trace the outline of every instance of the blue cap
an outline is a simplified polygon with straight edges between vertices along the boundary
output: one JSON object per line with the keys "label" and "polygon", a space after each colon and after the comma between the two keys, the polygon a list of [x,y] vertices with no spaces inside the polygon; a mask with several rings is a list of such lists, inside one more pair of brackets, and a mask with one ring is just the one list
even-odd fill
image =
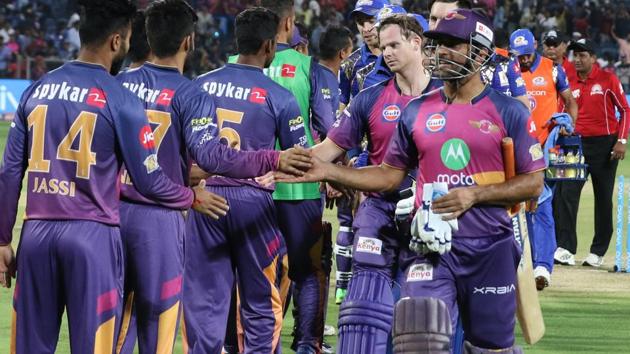
{"label": "blue cap", "polygon": [[351,13],[351,15],[355,15],[357,13],[362,13],[371,17],[375,17],[382,8],[389,4],[389,0],[359,0],[356,4],[354,9]]}
{"label": "blue cap", "polygon": [[510,52],[515,55],[519,56],[532,54],[536,52],[536,47],[534,35],[532,33],[529,29],[519,29],[510,34]]}
{"label": "blue cap", "polygon": [[302,36],[300,31],[298,27],[296,25],[293,30],[293,33],[289,46],[293,48],[301,44],[308,45],[308,39]]}
{"label": "blue cap", "polygon": [[423,32],[428,31],[429,27],[427,20],[421,15],[419,14],[414,14],[416,13],[408,15],[413,16],[420,25],[423,31]]}
{"label": "blue cap", "polygon": [[380,10],[376,16],[376,19],[375,26],[379,26],[381,21],[388,17],[399,14],[407,14],[407,11],[403,8],[399,6],[395,5],[386,5]]}

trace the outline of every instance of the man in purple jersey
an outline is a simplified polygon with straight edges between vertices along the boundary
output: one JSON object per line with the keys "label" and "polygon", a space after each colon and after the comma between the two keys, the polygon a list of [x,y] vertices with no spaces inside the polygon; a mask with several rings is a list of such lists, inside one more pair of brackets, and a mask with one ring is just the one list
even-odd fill
{"label": "man in purple jersey", "polygon": [[[347,151],[360,146],[364,136],[368,136],[369,165],[379,165],[382,161],[402,111],[409,101],[432,89],[436,83],[426,75],[422,63],[422,29],[414,17],[403,15],[394,15],[383,20],[378,28],[379,43],[385,61],[395,74],[393,78],[359,92],[340,116],[324,142],[313,147],[313,154],[325,161],[332,161]],[[399,199],[398,191],[389,193],[369,195],[357,211],[353,225],[354,233],[352,275],[345,300],[341,304],[339,314],[339,353],[384,353],[392,321],[394,300],[392,292],[392,284],[396,270],[399,237],[394,218],[394,210]],[[411,184],[410,177],[400,188],[408,188]],[[364,342],[373,343],[367,348],[361,347]]]}
{"label": "man in purple jersey", "polygon": [[[187,183],[189,160],[194,159],[201,168],[212,173],[238,178],[254,178],[277,168],[295,170],[293,164],[306,168],[309,157],[306,150],[291,149],[284,152],[269,150],[239,152],[214,139],[217,134],[214,101],[195,84],[181,75],[186,57],[193,47],[196,13],[184,0],[163,0],[154,2],[146,11],[146,28],[154,59],[138,68],[130,70],[117,76],[120,82],[143,101],[148,119],[152,126],[152,138],[158,154],[158,161],[170,178],[183,185]],[[180,307],[183,266],[183,241],[184,221],[182,213],[177,210],[164,208],[140,195],[123,171],[122,177],[121,232],[127,260],[126,299],[134,304],[125,307],[124,328],[131,332],[123,331],[120,342],[125,353],[132,353],[135,342],[135,327],[127,324],[133,311],[137,320],[140,353],[154,353],[172,349],[176,336]]]}
{"label": "man in purple jersey", "polygon": [[[284,303],[288,287],[286,247],[278,225],[276,211],[271,195],[273,189],[260,185],[254,180],[214,176],[207,179],[208,189],[226,198],[231,206],[230,215],[214,221],[193,211],[188,217],[185,236],[184,315],[186,338],[190,353],[220,353],[222,349],[230,305],[230,297],[234,283],[238,281],[238,299],[240,303],[240,322],[244,330],[243,353],[273,353],[279,345]],[[275,39],[279,22],[278,16],[267,9],[251,8],[237,15],[235,28],[236,42],[239,54],[237,61],[197,78],[195,82],[215,101],[220,137],[229,145],[248,152],[274,148],[276,140],[282,149],[297,145],[306,146],[305,126],[296,101],[290,92],[263,74],[263,68],[268,67],[275,55],[276,43]]]}
{"label": "man in purple jersey", "polygon": [[[526,107],[484,85],[478,73],[491,54],[493,33],[486,17],[470,10],[458,9],[440,21],[435,29],[424,34],[431,40],[426,46],[426,65],[433,77],[444,80],[444,88],[411,101],[403,112],[395,134],[381,165],[357,170],[316,162],[313,171],[298,180],[326,180],[369,191],[392,191],[404,181],[408,169],[418,167],[417,206],[426,201],[431,206],[415,213],[412,243],[418,254],[406,248],[400,259],[406,276],[402,291],[403,296],[439,299],[447,305],[444,309],[433,313],[436,317],[429,318],[427,322],[450,320],[454,329],[460,310],[466,339],[465,353],[485,353],[498,350],[505,353],[519,353],[514,343],[516,269],[520,258],[520,250],[515,240],[506,207],[536,197],[542,191],[544,162],[540,145],[528,133],[527,127],[529,114]],[[517,177],[505,181],[501,142],[504,137],[512,137],[514,144]],[[438,199],[423,198],[423,189],[435,186],[437,181],[451,190]],[[449,343],[433,343],[429,340],[416,342],[416,352],[425,353],[434,344],[450,347]],[[419,336],[428,336],[427,329],[418,324]],[[450,221],[457,219],[458,229],[452,228]]]}
{"label": "man in purple jersey", "polygon": [[[225,200],[198,187],[193,190],[171,181],[159,166],[153,145],[146,138],[150,128],[139,101],[125,90],[110,74],[117,72],[128,48],[131,20],[135,13],[135,7],[125,0],[83,1],[82,21],[79,29],[82,45],[78,59],[46,75],[25,91],[10,131],[0,174],[1,209],[4,213],[0,218],[0,273],[13,268],[11,241],[24,174],[28,169],[26,216],[20,240],[12,328],[11,353],[50,353],[55,351],[63,310],[67,309],[71,350],[79,353],[113,353],[121,318],[124,260],[119,230],[118,172],[123,161],[140,192],[165,207],[183,210],[192,206],[199,211],[224,215],[227,208]],[[9,286],[5,273],[4,285]]]}

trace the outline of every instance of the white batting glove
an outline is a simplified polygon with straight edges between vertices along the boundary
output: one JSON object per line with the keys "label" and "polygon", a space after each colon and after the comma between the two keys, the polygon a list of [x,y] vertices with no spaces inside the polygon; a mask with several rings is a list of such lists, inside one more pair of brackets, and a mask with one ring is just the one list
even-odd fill
{"label": "white batting glove", "polygon": [[433,213],[431,206],[433,199],[440,197],[448,192],[448,186],[444,183],[426,183],[423,187],[423,195],[421,208],[416,213],[412,222],[411,229],[411,234],[410,249],[419,254],[425,254],[433,252],[443,254],[451,250],[452,232],[458,230],[458,225],[457,220],[447,221],[442,220],[441,215]]}

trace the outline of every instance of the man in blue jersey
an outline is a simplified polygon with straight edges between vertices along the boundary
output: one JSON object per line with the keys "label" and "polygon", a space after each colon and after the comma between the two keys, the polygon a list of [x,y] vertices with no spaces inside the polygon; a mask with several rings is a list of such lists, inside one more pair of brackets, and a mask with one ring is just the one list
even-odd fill
{"label": "man in blue jersey", "polygon": [[118,71],[128,48],[131,22],[136,7],[123,0],[93,1],[82,0],[83,14],[79,30],[82,44],[78,59],[46,75],[25,91],[10,131],[3,162],[0,168],[0,191],[3,214],[0,218],[0,271],[5,272],[13,267],[11,241],[24,174],[28,170],[26,220],[23,226],[17,263],[17,282],[14,299],[11,351],[17,353],[55,352],[63,311],[67,309],[71,351],[83,353],[113,353],[120,324],[123,284],[124,257],[119,229],[118,173],[123,160],[140,193],[165,207],[182,210],[192,207],[202,212],[224,215],[227,209],[225,200],[198,187],[193,190],[170,180],[159,165],[153,143],[149,138],[151,130],[139,101],[125,90],[110,74]]}
{"label": "man in blue jersey", "polygon": [[342,63],[340,79],[341,101],[346,106],[352,97],[359,92],[352,90],[352,83],[358,70],[369,64],[374,62],[381,53],[378,43],[378,36],[375,28],[376,16],[383,7],[389,4],[389,0],[358,0],[351,14],[364,43],[360,48],[356,50]]}
{"label": "man in blue jersey", "polygon": [[[240,322],[244,331],[242,351],[248,353],[273,353],[279,345],[284,303],[288,289],[286,246],[278,225],[277,216],[271,194],[274,189],[262,185],[251,179],[228,178],[215,176],[208,179],[208,189],[226,198],[231,206],[230,215],[215,221],[195,212],[190,213],[187,223],[185,244],[184,317],[187,342],[191,353],[220,353],[223,345],[232,289],[238,280],[238,300],[240,304]],[[276,52],[276,36],[279,19],[273,12],[262,8],[251,8],[239,14],[236,19],[235,34],[239,55],[236,62],[201,76],[195,81],[215,101],[220,137],[230,145],[247,152],[273,148],[277,141],[282,149],[297,145],[306,146],[305,126],[298,104],[288,91],[263,74],[263,68],[269,66]]]}
{"label": "man in blue jersey", "polygon": [[[172,180],[183,185],[188,181],[188,167],[192,158],[202,169],[211,173],[240,178],[256,177],[276,168],[285,169],[289,164],[286,157],[293,154],[294,150],[279,153],[274,150],[239,152],[213,138],[218,134],[216,112],[213,100],[195,84],[181,75],[187,54],[192,50],[196,15],[191,7],[183,0],[161,0],[153,3],[146,11],[146,25],[149,43],[153,51],[154,59],[137,69],[130,70],[118,76],[120,82],[143,101],[148,119],[152,126],[152,139],[158,153],[158,160]],[[179,315],[183,266],[183,238],[184,222],[182,214],[176,210],[159,207],[152,201],[142,197],[123,171],[122,180],[121,231],[127,258],[127,300],[134,304],[125,307],[128,312],[135,312],[138,325],[139,348],[141,353],[151,353],[173,347]],[[123,352],[132,352],[135,341],[135,327],[126,325],[130,316],[124,316],[124,327],[131,330],[130,336],[122,334]],[[302,156],[305,163],[309,156]]]}

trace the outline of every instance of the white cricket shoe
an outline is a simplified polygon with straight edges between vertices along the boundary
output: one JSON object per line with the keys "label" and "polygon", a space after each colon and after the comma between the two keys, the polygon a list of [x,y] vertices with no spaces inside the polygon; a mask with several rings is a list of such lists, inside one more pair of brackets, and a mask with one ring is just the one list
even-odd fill
{"label": "white cricket shoe", "polygon": [[566,265],[574,266],[575,264],[575,257],[572,253],[565,249],[560,247],[558,247],[555,252],[554,255],[554,261],[559,264]]}
{"label": "white cricket shoe", "polygon": [[550,282],[551,275],[547,269],[545,267],[541,266],[537,266],[534,270],[534,274],[536,286],[537,290],[540,291],[549,286]]}
{"label": "white cricket shoe", "polygon": [[336,330],[334,326],[328,325],[326,324],[324,328],[324,336],[335,336],[336,334]]}
{"label": "white cricket shoe", "polygon": [[589,253],[589,254],[584,260],[582,264],[584,266],[598,267],[602,266],[604,262],[603,257],[592,253]]}

